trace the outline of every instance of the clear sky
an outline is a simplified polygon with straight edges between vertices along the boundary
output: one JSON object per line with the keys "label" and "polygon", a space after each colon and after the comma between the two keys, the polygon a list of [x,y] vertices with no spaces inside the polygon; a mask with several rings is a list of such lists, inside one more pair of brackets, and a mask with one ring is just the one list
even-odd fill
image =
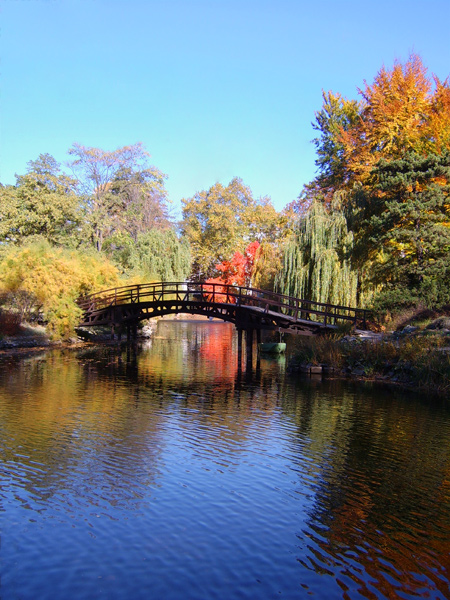
{"label": "clear sky", "polygon": [[60,163],[68,160],[67,150],[74,142],[110,150],[141,141],[152,155],[151,162],[168,175],[167,188],[177,210],[181,200],[219,181],[226,184],[235,176],[241,177],[257,197],[269,195],[278,210],[297,197],[303,186],[315,176],[312,120],[322,104],[321,90],[333,90],[353,99],[366,79],[369,83],[383,64],[390,68],[396,58],[404,62],[412,51],[419,54],[430,71],[444,80],[450,73],[450,0],[195,0],[1,0],[0,75],[0,181],[5,184],[15,184],[15,174],[25,173],[27,161],[36,159],[40,153],[51,153]]}

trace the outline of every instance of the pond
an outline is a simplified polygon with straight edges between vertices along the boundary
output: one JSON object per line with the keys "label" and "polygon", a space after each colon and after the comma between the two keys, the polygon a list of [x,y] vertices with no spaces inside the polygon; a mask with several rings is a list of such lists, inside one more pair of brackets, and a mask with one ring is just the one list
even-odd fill
{"label": "pond", "polygon": [[233,326],[217,322],[161,321],[151,342],[134,354],[111,347],[52,351],[20,357],[0,357],[0,456],[1,600],[139,599],[370,598],[450,598],[450,412],[448,404],[387,388],[287,375],[285,359],[262,358],[247,374],[237,369],[237,337]]}

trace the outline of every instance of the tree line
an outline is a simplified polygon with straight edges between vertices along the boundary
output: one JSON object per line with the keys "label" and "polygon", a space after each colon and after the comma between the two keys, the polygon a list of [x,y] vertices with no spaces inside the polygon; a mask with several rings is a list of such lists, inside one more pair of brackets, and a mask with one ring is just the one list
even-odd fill
{"label": "tree line", "polygon": [[391,69],[382,68],[371,83],[359,90],[359,100],[349,99],[332,92],[323,92],[323,106],[316,114],[314,124],[318,175],[305,188],[293,207],[298,216],[295,231],[285,246],[282,265],[275,285],[284,292],[336,303],[372,306],[385,313],[416,305],[442,307],[450,304],[450,80],[441,81],[436,75],[429,76],[419,56],[413,54],[405,63],[395,62]]}
{"label": "tree line", "polygon": [[[36,159],[28,162],[26,174],[16,176],[16,185],[0,186],[0,301],[4,310],[19,312],[24,319],[42,314],[55,337],[68,337],[81,316],[75,302],[79,296],[101,288],[140,282],[163,281],[202,280],[212,277],[221,270],[216,266],[255,241],[264,248],[273,248],[287,219],[275,210],[268,198],[255,199],[250,189],[237,177],[226,186],[218,184],[183,201],[183,220],[177,223],[173,217],[167,191],[165,187],[166,175],[150,163],[150,156],[141,143],[109,151],[75,144],[68,150],[69,160],[64,169],[50,154],[42,154]],[[260,264],[264,264],[262,250]]]}
{"label": "tree line", "polygon": [[443,306],[450,303],[450,83],[429,75],[419,56],[413,55],[403,64],[397,61],[391,69],[381,68],[371,84],[365,83],[357,99],[347,99],[337,93],[323,91],[323,103],[314,120],[317,174],[295,201],[278,213],[268,197],[255,198],[250,188],[238,177],[226,185],[219,183],[182,200],[182,220],[175,222],[165,184],[167,176],[150,163],[150,156],[141,142],[112,151],[72,144],[64,168],[48,153],[30,161],[25,175],[17,175],[15,185],[0,185],[0,286],[2,306],[25,315],[42,313],[56,336],[68,336],[79,316],[75,300],[81,294],[103,287],[142,281],[205,279],[238,285],[242,283],[323,302],[378,308],[385,312],[416,304]]}

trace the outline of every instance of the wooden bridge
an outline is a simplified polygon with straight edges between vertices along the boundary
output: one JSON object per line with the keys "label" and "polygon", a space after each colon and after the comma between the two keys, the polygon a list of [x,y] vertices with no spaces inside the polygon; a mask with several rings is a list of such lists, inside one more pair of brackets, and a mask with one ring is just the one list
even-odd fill
{"label": "wooden bridge", "polygon": [[136,336],[137,325],[139,321],[170,314],[185,313],[221,319],[233,323],[237,329],[241,340],[242,331],[247,331],[247,345],[252,342],[254,330],[259,341],[261,330],[276,330],[295,334],[310,335],[334,329],[341,323],[351,323],[356,327],[366,329],[367,310],[315,302],[253,288],[203,282],[197,283],[177,283],[161,282],[120,287],[95,293],[80,299],[78,303],[84,314],[79,326],[109,326],[113,335],[117,327],[119,336],[125,326],[128,340]]}

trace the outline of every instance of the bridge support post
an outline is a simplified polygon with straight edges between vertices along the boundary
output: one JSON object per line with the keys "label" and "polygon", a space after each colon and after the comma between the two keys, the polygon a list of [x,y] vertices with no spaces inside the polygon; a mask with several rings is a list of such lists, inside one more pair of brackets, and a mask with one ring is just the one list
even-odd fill
{"label": "bridge support post", "polygon": [[252,366],[253,360],[253,329],[247,329],[246,332],[246,357],[247,367]]}
{"label": "bridge support post", "polygon": [[111,324],[111,340],[114,340],[115,338],[115,328],[114,324]]}
{"label": "bridge support post", "polygon": [[238,337],[238,369],[241,370],[242,366],[242,329],[238,328],[240,329],[237,329]]}

